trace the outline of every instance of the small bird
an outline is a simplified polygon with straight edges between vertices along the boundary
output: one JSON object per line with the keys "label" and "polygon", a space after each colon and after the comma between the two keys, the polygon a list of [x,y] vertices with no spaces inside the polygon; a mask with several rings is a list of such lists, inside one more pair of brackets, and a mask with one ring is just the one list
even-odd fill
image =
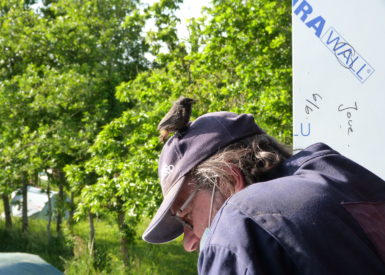
{"label": "small bird", "polygon": [[181,96],[177,101],[175,101],[172,107],[158,125],[157,130],[161,131],[160,132],[159,140],[162,142],[166,141],[171,131],[172,132],[183,132],[186,128],[188,124],[191,115],[192,105],[195,101],[193,99]]}

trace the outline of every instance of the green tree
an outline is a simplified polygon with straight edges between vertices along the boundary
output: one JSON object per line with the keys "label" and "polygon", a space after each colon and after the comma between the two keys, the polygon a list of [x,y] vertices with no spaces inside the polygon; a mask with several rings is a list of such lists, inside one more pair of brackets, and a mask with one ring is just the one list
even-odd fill
{"label": "green tree", "polygon": [[[261,126],[284,142],[291,143],[291,62],[290,1],[242,0],[215,0],[202,18],[190,21],[190,36],[185,42],[178,39],[176,28],[178,21],[174,13],[181,1],[162,0],[141,12],[138,1],[120,0],[79,1],[73,0],[44,1],[44,7],[38,12],[28,8],[33,1],[0,0],[0,131],[0,191],[4,197],[21,184],[24,174],[30,181],[39,172],[52,167],[56,172],[56,185],[62,193],[68,191],[79,197],[78,217],[88,217],[90,224],[90,242],[94,244],[94,231],[93,220],[96,215],[112,215],[119,226],[121,247],[124,262],[127,267],[130,261],[126,248],[134,241],[135,227],[142,217],[152,214],[162,198],[157,176],[157,159],[162,146],[158,140],[157,124],[166,113],[175,99],[182,95],[196,98],[192,118],[207,112],[223,110],[253,113]],[[147,18],[155,21],[155,30],[142,37],[143,26]],[[150,65],[143,56],[148,51],[156,57]],[[60,214],[65,205],[61,201],[58,213],[60,230]],[[64,169],[67,176],[66,181],[62,175]]]}
{"label": "green tree", "polygon": [[[117,88],[117,94],[121,102],[129,107],[119,118],[115,119],[102,129],[90,150],[92,158],[84,164],[84,173],[94,173],[98,176],[97,183],[83,186],[80,198],[81,202],[78,215],[85,215],[89,212],[100,214],[108,213],[113,214],[120,231],[120,240],[123,259],[125,266],[129,267],[128,245],[133,244],[136,226],[146,211],[154,209],[161,199],[154,200],[154,196],[160,191],[156,181],[156,159],[160,146],[158,142],[153,116],[159,119],[162,112],[156,104],[169,96],[168,91],[161,93],[146,89],[145,93],[142,88],[132,91],[128,94],[122,93],[128,82],[123,82],[123,85]],[[176,17],[172,14],[177,7],[175,1],[168,0],[157,3],[146,11],[145,17],[155,19],[155,24],[158,28],[158,32],[150,34],[148,40],[151,45],[152,54],[158,54],[159,45],[166,44],[171,54],[163,54],[164,59],[171,59],[178,47],[175,25]],[[150,73],[139,74],[142,79],[151,74]],[[161,108],[167,108],[167,101]],[[80,167],[72,167],[75,171]],[[158,63],[154,66],[163,66]]]}
{"label": "green tree", "polygon": [[238,112],[247,112],[255,114],[258,123],[282,141],[291,143],[291,76],[290,1],[275,2],[265,1],[214,1],[212,7],[207,10],[207,16],[193,22],[190,27],[190,37],[188,41],[178,41],[174,31],[175,21],[172,16],[166,20],[164,16],[158,15],[162,23],[157,32],[150,33],[150,41],[157,51],[162,43],[168,45],[166,53],[155,52],[157,56],[152,69],[138,75],[135,80],[122,83],[117,90],[117,98],[133,106],[119,118],[111,122],[99,135],[93,147],[94,156],[89,164],[100,175],[106,175],[94,188],[104,188],[103,192],[87,189],[88,195],[95,192],[88,200],[92,201],[99,193],[108,194],[106,199],[110,202],[114,192],[124,195],[127,210],[136,215],[151,213],[161,198],[156,175],[156,160],[161,146],[157,140],[156,126],[176,98],[183,95],[195,98],[198,102],[193,109],[193,117],[209,111],[228,110]]}
{"label": "green tree", "polygon": [[207,16],[193,22],[191,26],[191,53],[186,57],[191,63],[190,69],[192,74],[193,84],[187,88],[197,94],[201,105],[205,106],[202,111],[212,111],[224,109],[240,112],[246,112],[254,114],[259,124],[271,134],[278,137],[282,142],[291,143],[291,9],[291,1],[271,1],[261,0],[241,1],[219,0],[213,2],[212,6],[206,10]]}
{"label": "green tree", "polygon": [[1,1],[2,10],[0,37],[0,106],[2,138],[6,150],[2,150],[1,158],[5,160],[4,165],[12,165],[12,174],[17,175],[25,173],[30,180],[34,179],[38,172],[50,168],[54,169],[55,182],[60,192],[57,214],[57,229],[60,230],[64,203],[64,193],[68,186],[63,175],[63,168],[68,164],[82,162],[89,157],[88,148],[103,125],[120,114],[126,106],[117,101],[114,95],[116,86],[122,81],[127,81],[133,78],[148,65],[144,57],[147,45],[141,35],[144,19],[139,13],[137,1],[121,0],[79,1],[71,0],[51,1],[39,11],[29,9],[31,2],[24,4],[19,1]]}

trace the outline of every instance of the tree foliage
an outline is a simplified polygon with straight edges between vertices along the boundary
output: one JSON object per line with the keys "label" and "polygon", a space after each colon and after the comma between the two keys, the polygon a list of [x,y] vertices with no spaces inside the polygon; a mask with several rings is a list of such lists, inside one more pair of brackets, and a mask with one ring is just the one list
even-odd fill
{"label": "tree foliage", "polygon": [[[51,168],[66,172],[66,181],[62,183],[66,190],[76,195],[78,218],[112,215],[119,225],[123,251],[125,242],[133,242],[135,233],[135,227],[142,217],[152,214],[162,199],[157,177],[157,161],[162,145],[158,140],[157,124],[180,95],[194,98],[197,102],[193,107],[193,119],[207,112],[223,110],[252,113],[260,126],[283,142],[291,144],[291,1],[241,0],[215,0],[205,9],[202,17],[189,22],[189,38],[185,40],[178,39],[177,28],[179,20],[174,14],[182,0],[161,0],[149,7],[144,7],[136,0],[67,0],[45,1],[40,9],[30,9],[34,1],[0,0],[0,194],[7,195],[18,187],[25,173],[30,179],[39,172]],[[153,30],[143,33],[146,20],[154,22]],[[154,60],[148,61],[145,54],[152,54]]]}
{"label": "tree foliage", "polygon": [[137,205],[144,201],[147,209],[151,211],[160,200],[156,174],[156,160],[161,146],[157,140],[156,126],[176,98],[183,95],[195,98],[198,103],[194,106],[193,117],[210,111],[227,110],[238,112],[246,112],[254,114],[259,124],[282,141],[291,143],[291,104],[290,5],[289,1],[270,2],[266,1],[238,1],[214,1],[213,7],[206,9],[206,16],[191,23],[189,41],[175,41],[175,19],[169,16],[166,22],[165,15],[156,15],[162,23],[157,37],[152,32],[149,40],[158,46],[160,42],[166,43],[168,52],[158,54],[152,69],[141,73],[133,80],[121,84],[117,89],[116,95],[119,100],[133,106],[103,129],[92,147],[93,157],[88,164],[99,174],[109,177],[108,183],[102,180],[104,188],[109,191],[113,186],[128,199],[127,206],[133,215],[141,215],[143,208]]}

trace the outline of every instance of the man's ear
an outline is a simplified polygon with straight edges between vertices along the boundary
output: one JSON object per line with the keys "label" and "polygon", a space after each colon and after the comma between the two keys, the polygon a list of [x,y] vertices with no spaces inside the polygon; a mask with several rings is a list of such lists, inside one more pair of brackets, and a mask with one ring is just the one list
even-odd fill
{"label": "man's ear", "polygon": [[246,184],[243,173],[242,172],[238,167],[232,167],[231,170],[233,175],[234,181],[234,189],[235,193],[239,192],[240,191],[247,186],[246,185]]}

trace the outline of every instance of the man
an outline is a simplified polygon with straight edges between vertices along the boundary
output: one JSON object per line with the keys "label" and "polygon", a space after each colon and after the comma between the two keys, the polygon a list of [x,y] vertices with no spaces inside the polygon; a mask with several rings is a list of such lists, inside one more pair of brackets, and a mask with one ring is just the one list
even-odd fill
{"label": "man", "polygon": [[162,151],[159,162],[159,174],[164,200],[143,236],[144,240],[153,243],[161,243],[169,241],[184,233],[184,247],[186,251],[199,250],[198,274],[385,274],[385,181],[322,143],[315,144],[292,156],[285,147],[279,144],[258,126],[251,115],[225,112],[204,114],[190,124],[184,133],[178,133],[168,140]]}

